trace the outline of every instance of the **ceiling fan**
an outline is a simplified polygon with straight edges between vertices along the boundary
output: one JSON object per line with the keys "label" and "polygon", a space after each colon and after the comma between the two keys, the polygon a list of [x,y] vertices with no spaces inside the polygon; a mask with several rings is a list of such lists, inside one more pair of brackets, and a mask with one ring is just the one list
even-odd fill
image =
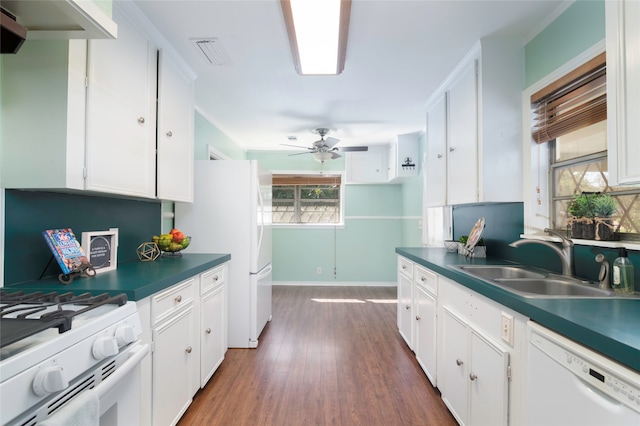
{"label": "ceiling fan", "polygon": [[308,151],[289,155],[312,154],[316,161],[323,162],[332,159],[336,159],[342,157],[336,152],[341,151],[341,152],[356,151],[368,151],[368,146],[346,147],[339,148],[335,146],[341,140],[330,137],[325,137],[331,130],[327,128],[317,128],[312,130],[312,132],[320,135],[321,139],[314,142],[311,147],[305,147],[296,145],[282,144],[281,145],[307,149]]}

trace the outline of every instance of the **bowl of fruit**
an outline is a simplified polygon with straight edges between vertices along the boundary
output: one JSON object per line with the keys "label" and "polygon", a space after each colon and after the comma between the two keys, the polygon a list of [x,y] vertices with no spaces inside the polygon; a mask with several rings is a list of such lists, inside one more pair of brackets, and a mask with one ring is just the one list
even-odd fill
{"label": "bowl of fruit", "polygon": [[181,255],[180,251],[188,247],[191,241],[191,237],[185,236],[183,232],[175,228],[167,234],[156,235],[152,237],[153,241],[163,253],[162,257],[180,257]]}

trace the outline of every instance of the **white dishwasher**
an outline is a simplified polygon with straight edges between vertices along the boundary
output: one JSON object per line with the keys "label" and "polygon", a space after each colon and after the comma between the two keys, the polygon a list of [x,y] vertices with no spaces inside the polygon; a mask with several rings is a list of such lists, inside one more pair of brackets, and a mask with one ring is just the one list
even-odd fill
{"label": "white dishwasher", "polygon": [[528,376],[526,392],[525,424],[535,426],[568,425],[585,426],[640,425],[640,374],[571,340],[530,321],[528,325]]}

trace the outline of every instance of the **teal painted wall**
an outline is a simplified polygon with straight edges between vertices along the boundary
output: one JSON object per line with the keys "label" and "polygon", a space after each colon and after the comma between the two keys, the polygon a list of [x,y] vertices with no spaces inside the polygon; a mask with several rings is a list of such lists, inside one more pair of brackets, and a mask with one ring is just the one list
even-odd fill
{"label": "teal painted wall", "polygon": [[525,46],[525,82],[527,87],[538,81],[576,56],[605,38],[605,5],[604,0],[578,0]]}
{"label": "teal painted wall", "polygon": [[[403,194],[401,185],[370,184],[345,185],[344,197],[345,223],[343,227],[311,228],[290,228],[274,227],[273,232],[273,280],[277,282],[385,282],[396,282],[396,272],[395,247],[403,245]],[[344,158],[320,164],[307,155],[288,156],[288,152],[263,152],[251,151],[247,153],[247,159],[256,159],[267,168],[275,172],[280,171],[344,171]],[[321,268],[321,273],[317,274],[317,268]]]}
{"label": "teal painted wall", "polygon": [[[150,241],[152,235],[159,233],[161,226],[161,203],[152,201],[140,201],[83,195],[31,191],[5,190],[5,262],[4,281],[5,285],[37,279],[51,257],[51,253],[41,233],[45,229],[71,227],[80,241],[82,232],[107,230],[111,228],[119,228],[118,263],[137,261],[136,249],[141,242]],[[61,272],[55,260],[47,269],[45,275],[56,275]]]}
{"label": "teal painted wall", "polygon": [[195,160],[208,160],[207,144],[212,146],[230,158],[236,160],[246,159],[246,152],[243,150],[232,140],[206,118],[197,111],[195,111],[194,118],[194,152]]}

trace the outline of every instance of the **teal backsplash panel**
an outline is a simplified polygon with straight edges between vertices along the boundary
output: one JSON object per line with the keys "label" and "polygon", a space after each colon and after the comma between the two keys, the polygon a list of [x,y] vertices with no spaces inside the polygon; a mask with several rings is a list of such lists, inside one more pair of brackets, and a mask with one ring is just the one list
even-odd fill
{"label": "teal backsplash panel", "polygon": [[[50,252],[41,233],[45,229],[71,227],[80,241],[82,232],[106,230],[113,228],[119,228],[118,263],[137,261],[136,249],[141,242],[150,241],[152,235],[160,233],[161,225],[161,203],[154,201],[142,201],[93,196],[35,191],[5,190],[5,285],[37,279],[51,257]],[[60,274],[60,268],[54,260],[47,269],[45,276]]]}
{"label": "teal backsplash panel", "polygon": [[452,211],[453,219],[453,236],[456,241],[461,235],[469,235],[471,230],[480,217],[485,217],[485,228],[482,235],[486,245],[489,256],[518,261],[517,256],[508,244],[518,239],[523,232],[524,226],[524,212],[523,203],[519,202],[512,203],[497,203],[473,204],[454,206]]}

